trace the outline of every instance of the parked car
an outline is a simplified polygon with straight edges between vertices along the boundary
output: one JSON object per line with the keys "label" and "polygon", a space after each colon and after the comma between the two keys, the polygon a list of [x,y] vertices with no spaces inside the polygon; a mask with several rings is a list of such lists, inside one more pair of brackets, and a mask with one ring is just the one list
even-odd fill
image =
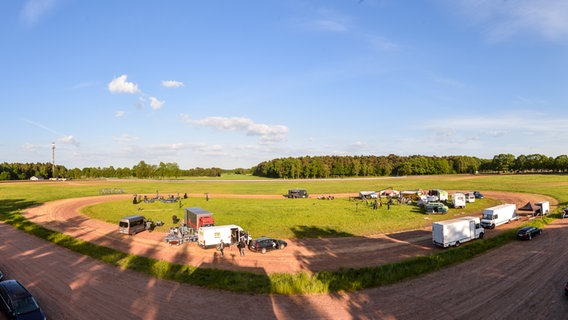
{"label": "parked car", "polygon": [[564,290],[566,296],[568,296],[568,281],[565,285]]}
{"label": "parked car", "polygon": [[4,276],[2,272],[0,270],[0,282],[2,280]]}
{"label": "parked car", "polygon": [[521,228],[517,231],[517,239],[522,240],[532,240],[533,237],[541,234],[542,233],[542,229],[536,227],[530,226],[526,226]]}
{"label": "parked car", "polygon": [[483,194],[479,193],[481,192],[475,191],[474,190],[474,194],[475,198],[482,199],[484,198]]}
{"label": "parked car", "polygon": [[424,212],[427,214],[444,214],[448,212],[448,210],[449,210],[447,206],[440,202],[430,202],[426,204],[424,208]]}
{"label": "parked car", "polygon": [[264,254],[268,251],[279,249],[283,249],[287,246],[287,242],[283,240],[280,240],[267,237],[261,237],[252,240],[249,244],[249,250],[257,252]]}
{"label": "parked car", "polygon": [[568,208],[563,208],[562,211],[561,215],[562,219],[567,218],[568,216]]}
{"label": "parked car", "polygon": [[9,319],[21,319],[32,320],[36,319],[41,320],[45,320],[46,318],[38,303],[29,291],[20,283],[16,280],[6,280],[0,282],[0,307]]}

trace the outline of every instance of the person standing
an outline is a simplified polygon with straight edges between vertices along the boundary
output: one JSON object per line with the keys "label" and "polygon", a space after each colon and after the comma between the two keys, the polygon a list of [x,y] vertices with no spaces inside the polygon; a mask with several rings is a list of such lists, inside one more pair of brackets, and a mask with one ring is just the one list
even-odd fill
{"label": "person standing", "polygon": [[238,247],[240,251],[240,255],[242,256],[245,256],[245,248],[246,246],[243,239],[242,238],[239,240]]}
{"label": "person standing", "polygon": [[224,242],[221,240],[219,244],[219,249],[221,253],[221,256],[224,257]]}

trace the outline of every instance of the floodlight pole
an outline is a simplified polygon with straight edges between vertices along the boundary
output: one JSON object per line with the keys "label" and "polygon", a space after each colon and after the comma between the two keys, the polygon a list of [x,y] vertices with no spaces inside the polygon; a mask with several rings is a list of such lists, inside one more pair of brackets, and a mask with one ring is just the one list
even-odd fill
{"label": "floodlight pole", "polygon": [[55,155],[54,157],[55,151],[55,144],[56,143],[52,142],[52,174],[54,179],[55,177]]}

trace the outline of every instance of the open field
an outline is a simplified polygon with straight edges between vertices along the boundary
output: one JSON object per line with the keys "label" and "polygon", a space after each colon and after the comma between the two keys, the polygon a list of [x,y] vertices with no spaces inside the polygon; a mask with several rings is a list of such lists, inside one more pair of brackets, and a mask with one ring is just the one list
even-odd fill
{"label": "open field", "polygon": [[[51,199],[59,197],[65,198],[64,194],[75,194],[76,197],[79,196],[84,192],[88,193],[96,191],[99,188],[115,188],[115,185],[111,186],[104,184],[98,184],[101,182],[97,182],[94,184],[90,184],[86,182],[73,182],[77,184],[72,187],[62,187],[61,183],[58,187],[59,191],[54,193],[51,187],[43,185],[43,186],[29,184],[0,184],[0,191],[2,191],[2,195],[7,194],[3,192],[14,187],[13,189],[8,192],[15,192],[22,191],[27,188],[19,188],[25,185],[29,185],[27,186],[28,196],[31,189],[38,188],[36,191],[40,191],[36,194],[34,194],[37,198],[37,202],[33,201],[33,197],[29,198],[20,198],[16,197],[13,199],[6,199],[2,200],[2,208],[6,210],[2,210],[2,219],[6,221],[15,225],[20,225],[24,229],[28,229],[32,232],[38,232],[37,230],[35,231],[33,227],[26,227],[25,223],[21,221],[17,214],[18,208],[23,208],[28,207],[31,205],[39,204],[43,201],[41,199],[44,197],[48,199],[52,198]],[[565,181],[563,180],[563,176],[540,176],[539,179],[533,180],[531,176],[528,182],[521,179],[511,179],[517,177],[493,177],[491,178],[497,180],[493,186],[497,189],[501,188],[507,185],[513,185],[518,188],[525,192],[531,192],[532,194],[531,188],[542,189],[542,190],[546,189],[546,183],[550,183],[551,187],[551,193],[558,193],[558,199],[566,199],[566,194],[560,191],[564,189],[566,185]],[[487,179],[487,177],[473,177],[473,179],[469,176],[465,177],[461,177],[460,179],[452,179],[453,177],[430,177],[430,179],[434,178],[441,183],[432,188],[438,188],[451,189],[446,187],[440,186],[446,183],[454,186],[453,189],[462,190],[471,190],[475,189],[483,191],[484,190],[490,190],[489,188],[477,187],[472,187],[466,184],[461,187],[455,183],[457,181],[464,180],[470,183],[476,179]],[[389,270],[388,263],[387,261],[386,269],[378,267],[380,268],[375,267],[371,268],[367,268],[367,271],[363,271],[352,270],[356,272],[350,275],[349,272],[343,274],[344,279],[348,281],[359,281],[370,282],[371,278],[367,280],[363,280],[366,273],[370,274],[369,276],[376,272],[380,272],[380,274],[388,276],[389,272],[385,273],[386,270]],[[470,250],[471,252],[472,249],[482,247],[484,243],[488,244],[492,243],[484,240],[478,242],[474,242],[474,245],[468,246],[463,246],[457,250],[451,249],[453,250],[443,251],[449,253],[453,252],[457,253],[464,249]],[[411,189],[421,187],[424,178],[413,178],[407,180],[411,186],[407,189]],[[331,283],[334,286],[340,284],[333,279],[333,273],[322,273],[317,276],[320,280],[319,281],[325,280],[325,278],[331,276],[332,278],[328,279],[333,281],[328,283],[328,287]],[[143,260],[136,258],[132,259],[127,257],[125,259],[132,261],[127,267],[130,268],[142,262],[143,264]],[[275,279],[282,277],[277,275],[274,277],[270,277],[262,281],[268,281],[272,282],[273,287],[278,286],[279,281]],[[456,256],[456,254],[451,254],[444,258],[443,259],[443,255],[436,258],[437,255],[433,256],[435,259],[435,263],[438,264],[442,261],[446,260],[449,257]],[[144,183],[133,183],[125,182],[130,187],[141,188],[145,187]],[[311,255],[307,255],[302,257],[305,262],[309,263],[311,259],[317,260],[315,256]],[[307,239],[303,240],[298,243],[299,244],[305,245],[310,243],[309,236]],[[224,274],[220,277],[228,280],[234,278],[229,274]],[[309,278],[306,278],[304,284],[307,285],[314,284],[313,280],[309,280]],[[372,237],[348,237],[344,239],[351,239],[362,238],[372,240]],[[214,264],[209,267],[222,267],[225,262],[221,261],[221,264]],[[331,181],[327,183],[333,184],[330,186],[325,186],[323,187],[331,189],[336,187],[332,185],[336,182]],[[392,250],[387,250],[387,255],[394,255],[397,253]],[[368,263],[372,265],[376,265],[373,259],[368,259]],[[364,186],[357,189],[358,190],[367,190],[372,189]],[[86,247],[80,244],[74,244],[73,246],[77,248]],[[196,275],[197,270],[187,269],[186,270]],[[411,272],[417,272],[416,266],[410,268]],[[330,257],[334,256],[333,252],[332,250],[329,254],[325,253]],[[462,257],[457,259],[460,260],[464,257],[467,257],[467,255],[463,255],[457,254]],[[5,247],[0,247],[0,250],[6,250],[9,248],[4,246]],[[426,266],[428,263],[426,259],[422,264],[422,265]],[[235,191],[241,188],[236,187],[232,186],[229,188],[234,188]],[[286,282],[290,280],[285,278],[280,280],[281,281]],[[166,186],[162,181],[157,185]],[[390,281],[384,282],[381,281],[377,283],[391,283]],[[156,186],[155,182],[147,182],[153,184],[154,188]],[[398,235],[399,239],[404,239],[399,237],[405,233],[400,233],[402,234]],[[126,191],[127,188],[123,186],[117,187],[124,188]],[[330,192],[322,192],[322,194],[332,193]],[[214,202],[215,198],[213,196],[211,202]],[[440,267],[436,267],[429,272],[435,270]],[[352,288],[356,289],[359,286],[353,286]],[[369,181],[361,181],[364,183],[369,183]],[[397,189],[406,189],[405,187],[401,187]],[[88,229],[83,229],[84,234]],[[367,255],[365,259],[357,259],[360,260],[367,260]],[[341,247],[337,247],[333,250],[337,250]],[[284,200],[278,199],[282,201],[288,201],[289,199]],[[290,201],[295,201],[300,199],[296,199],[294,200],[289,200]],[[312,267],[316,267],[316,264],[313,264]],[[243,280],[242,275],[238,276]],[[322,183],[320,187],[324,185],[326,183]],[[521,198],[519,201],[520,202],[524,201]],[[339,264],[339,260],[333,260],[331,261],[337,261]],[[281,263],[284,261],[279,261],[277,263]],[[402,279],[405,279],[404,273]],[[299,278],[300,277],[305,277],[300,274]],[[343,284],[341,287],[346,288]],[[124,197],[128,197],[128,195],[124,195]],[[68,240],[64,240],[64,242],[68,242]],[[411,262],[408,266],[412,266]],[[13,269],[9,268],[13,273]],[[416,184],[421,184],[417,187]],[[366,255],[367,253],[360,252]],[[454,263],[456,262],[451,262],[450,265]],[[480,248],[483,250],[488,250],[486,249]],[[157,252],[156,249],[152,251]],[[477,255],[475,253],[472,257]],[[190,184],[196,183],[195,181]],[[398,180],[397,178],[392,180]],[[203,182],[197,182],[198,184]],[[223,186],[227,188],[227,185]],[[305,187],[303,184],[301,187]],[[223,194],[220,191],[219,194]],[[4,267],[1,264],[0,267]],[[170,266],[165,268],[171,268]],[[139,269],[144,272],[143,269]],[[278,183],[276,182],[270,182],[273,183]],[[353,181],[352,183],[357,183]],[[529,195],[527,193],[527,198]],[[535,199],[534,197],[530,199]],[[466,249],[469,247],[471,249]],[[358,278],[362,276],[363,278]],[[246,291],[250,289],[245,289]],[[256,184],[257,182],[252,183]],[[222,182],[223,184],[226,182]],[[262,193],[258,193],[259,195]],[[454,258],[450,258],[453,260]]]}

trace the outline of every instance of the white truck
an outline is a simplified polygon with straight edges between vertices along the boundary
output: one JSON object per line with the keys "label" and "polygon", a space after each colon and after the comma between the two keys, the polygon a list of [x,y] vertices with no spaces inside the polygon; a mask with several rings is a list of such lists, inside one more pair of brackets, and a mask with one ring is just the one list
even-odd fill
{"label": "white truck", "polygon": [[466,216],[448,220],[435,222],[432,223],[432,238],[434,244],[445,248],[451,246],[458,246],[462,243],[476,239],[482,239],[484,235],[484,230],[481,226],[479,218]]}
{"label": "white truck", "polygon": [[198,229],[198,235],[197,237],[198,245],[204,248],[211,247],[219,245],[222,240],[225,245],[229,245],[238,243],[239,239],[244,235],[249,242],[250,237],[239,225],[222,225],[220,226],[212,226],[202,227]]}
{"label": "white truck", "polygon": [[481,221],[481,225],[485,228],[493,229],[497,226],[510,222],[514,220],[518,220],[518,216],[516,210],[516,205],[512,204],[502,204],[493,207],[487,208],[483,211]]}
{"label": "white truck", "polygon": [[452,195],[452,204],[454,208],[465,208],[466,206],[466,198],[465,194],[461,193],[462,192],[457,192]]}

